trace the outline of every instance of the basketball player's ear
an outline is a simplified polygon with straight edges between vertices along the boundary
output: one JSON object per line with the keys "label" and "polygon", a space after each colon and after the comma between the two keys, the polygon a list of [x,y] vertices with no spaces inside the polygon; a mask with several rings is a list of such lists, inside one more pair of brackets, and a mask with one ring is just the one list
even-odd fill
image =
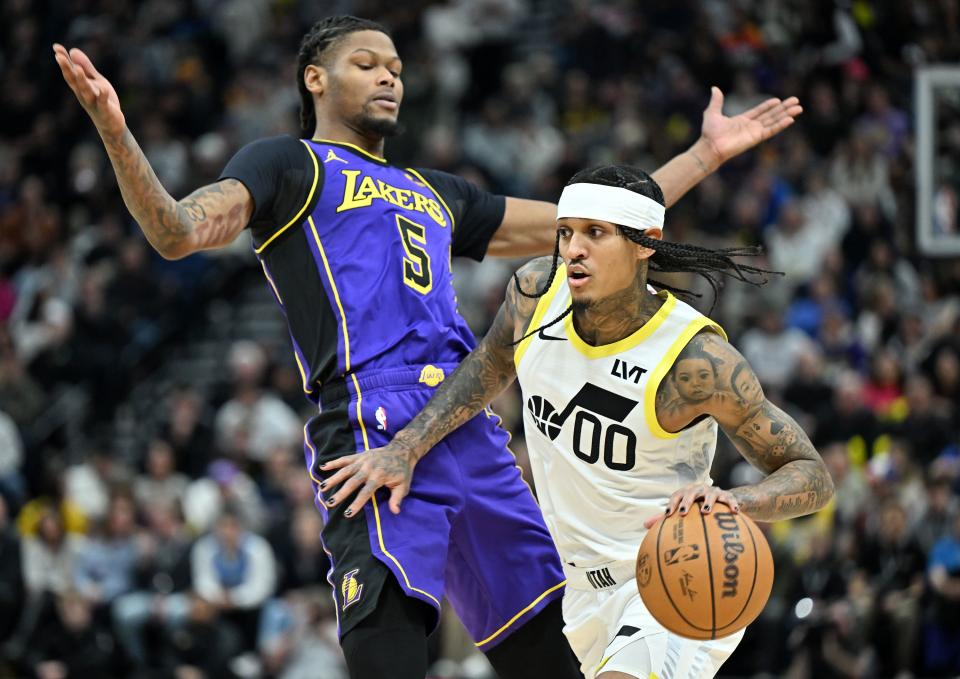
{"label": "basketball player's ear", "polygon": [[[658,228],[648,228],[643,231],[643,235],[656,240],[662,240],[662,229]],[[652,248],[642,247],[644,246],[638,246],[638,260],[649,259],[656,252]]]}
{"label": "basketball player's ear", "polygon": [[321,66],[311,64],[306,66],[304,73],[304,82],[307,90],[316,95],[321,96],[327,88],[327,72],[325,68]]}

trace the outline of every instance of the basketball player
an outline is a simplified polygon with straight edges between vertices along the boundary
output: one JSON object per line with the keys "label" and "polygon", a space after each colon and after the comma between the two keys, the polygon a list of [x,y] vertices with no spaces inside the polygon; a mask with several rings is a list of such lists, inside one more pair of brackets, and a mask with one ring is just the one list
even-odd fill
{"label": "basketball player", "polygon": [[[427,665],[426,635],[436,626],[440,599],[446,594],[475,640],[502,677],[580,676],[562,633],[560,603],[565,575],[539,510],[506,447],[508,436],[486,415],[472,420],[422,464],[403,516],[384,511],[375,500],[364,507],[362,522],[322,508],[327,498],[318,465],[340,455],[382,445],[426,403],[433,391],[476,344],[458,312],[451,284],[451,256],[523,256],[548,253],[554,238],[555,204],[492,196],[459,178],[440,172],[391,166],[383,157],[384,138],[395,133],[403,94],[402,63],[389,36],[379,24],[351,17],[333,17],[317,23],[304,38],[297,58],[303,140],[285,136],[252,142],[231,160],[218,181],[177,202],[163,189],[125,123],[115,91],[80,50],[54,47],[56,61],[102,137],[127,206],[156,250],[168,259],[226,245],[249,226],[257,260],[287,319],[304,392],[321,410],[305,427],[305,453],[325,520],[322,540],[330,555],[341,642],[352,677],[423,678]],[[658,172],[672,202],[723,161],[787,127],[801,110],[795,99],[770,101],[741,116],[726,118],[720,112],[721,94],[715,89],[700,142]]]}
{"label": "basketball player", "polygon": [[[415,419],[383,449],[332,461],[325,468],[340,469],[329,481],[343,484],[334,497],[335,504],[361,489],[348,511],[356,512],[381,484],[391,489],[390,504],[395,511],[406,492],[412,467],[439,441],[479,412],[516,377],[523,391],[526,439],[541,507],[564,564],[567,582],[564,604],[565,631],[588,679],[711,678],[737,645],[743,632],[713,641],[691,641],[667,632],[644,607],[635,582],[635,555],[647,529],[668,510],[686,514],[697,499],[708,514],[719,501],[760,521],[787,519],[819,510],[832,496],[832,482],[818,453],[793,419],[767,400],[750,366],[728,342],[722,328],[664,289],[654,294],[649,287],[648,271],[696,271],[715,283],[714,274],[727,274],[755,284],[765,271],[736,263],[731,256],[748,253],[742,249],[711,250],[663,241],[664,199],[658,184],[646,173],[629,167],[609,166],[574,175],[564,190],[558,205],[558,250],[563,263],[540,257],[521,269],[507,288],[506,298],[488,334]],[[719,427],[725,430],[743,456],[768,475],[758,484],[723,491],[712,486],[709,475]]]}

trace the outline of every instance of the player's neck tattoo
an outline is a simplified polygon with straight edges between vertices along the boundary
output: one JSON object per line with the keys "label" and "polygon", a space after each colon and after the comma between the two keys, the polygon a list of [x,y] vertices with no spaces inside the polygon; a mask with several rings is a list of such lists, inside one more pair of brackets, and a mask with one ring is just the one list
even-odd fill
{"label": "player's neck tattoo", "polygon": [[648,292],[646,288],[647,268],[645,263],[639,267],[632,285],[608,297],[584,303],[573,302],[573,323],[578,335],[587,343],[596,346],[613,343],[630,335],[651,319],[663,304],[663,299]]}

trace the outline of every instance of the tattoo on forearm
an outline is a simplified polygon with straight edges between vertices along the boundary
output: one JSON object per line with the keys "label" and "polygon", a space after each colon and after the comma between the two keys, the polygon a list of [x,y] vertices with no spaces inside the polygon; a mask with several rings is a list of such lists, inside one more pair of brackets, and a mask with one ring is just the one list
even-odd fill
{"label": "tattoo on forearm", "polygon": [[[429,403],[395,438],[396,443],[413,451],[418,459],[437,442],[482,410],[515,379],[516,373],[513,358],[514,347],[512,343],[525,326],[536,307],[536,301],[518,294],[512,281],[508,287],[506,298],[486,336],[448,379],[443,382]],[[525,290],[539,289],[549,273],[550,258],[539,258],[529,263],[517,274]]]}
{"label": "tattoo on forearm", "polygon": [[229,235],[242,230],[248,216],[243,204],[242,186],[239,181],[230,179],[201,188],[179,203],[164,189],[143,152],[129,130],[125,129],[121,135],[104,135],[104,144],[114,169],[123,199],[128,209],[143,231],[148,240],[161,254],[176,253],[186,239],[193,237],[198,248],[215,245],[227,240]]}
{"label": "tattoo on forearm", "polygon": [[755,375],[743,357],[730,345],[715,335],[704,333],[693,338],[679,355],[670,371],[659,386],[656,400],[657,415],[661,423],[676,432],[703,414],[713,416],[749,462],[769,476],[753,486],[732,489],[743,509],[757,520],[768,521],[795,517],[817,511],[832,498],[833,485],[825,466],[806,434],[789,415],[767,400]]}

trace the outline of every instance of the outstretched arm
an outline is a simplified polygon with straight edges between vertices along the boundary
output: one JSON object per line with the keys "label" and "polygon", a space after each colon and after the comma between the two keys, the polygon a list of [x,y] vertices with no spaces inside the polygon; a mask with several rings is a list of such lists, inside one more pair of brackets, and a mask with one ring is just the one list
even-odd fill
{"label": "outstretched arm", "polygon": [[[712,87],[710,101],[704,112],[700,138],[686,151],[676,156],[651,175],[662,188],[667,209],[725,162],[774,136],[789,127],[803,110],[795,96],[784,100],[772,98],[737,116],[727,117],[722,114],[723,95],[719,88]],[[556,206],[552,203],[507,197],[504,216],[488,247],[488,255],[507,257],[528,257],[552,253],[555,241]]]}
{"label": "outstretched arm", "polygon": [[228,179],[201,188],[178,202],[163,188],[141,149],[126,125],[117,94],[109,81],[98,72],[88,57],[79,49],[67,50],[57,43],[53,49],[64,78],[95,125],[102,139],[115,172],[124,202],[152,246],[166,259],[178,259],[196,251],[223,246],[233,241],[248,223],[254,208],[253,199],[244,185],[235,179]]}
{"label": "outstretched arm", "polygon": [[[328,507],[336,506],[359,489],[359,494],[343,514],[351,517],[365,504],[378,488],[385,486],[391,489],[390,509],[398,514],[402,498],[408,493],[412,472],[416,463],[447,435],[476,415],[516,378],[513,341],[520,337],[536,306],[536,299],[527,298],[518,292],[516,282],[512,278],[508,285],[505,299],[489,331],[475,350],[468,355],[453,374],[445,380],[422,411],[384,447],[331,460],[320,468],[324,471],[340,470],[320,484],[321,491],[341,485],[327,501]],[[551,262],[550,258],[538,258],[525,265],[517,274],[521,285],[525,291],[540,290],[549,274]]]}
{"label": "outstretched arm", "polygon": [[713,416],[744,457],[767,476],[759,483],[723,491],[693,487],[675,493],[668,506],[667,514],[678,508],[684,515],[696,499],[704,497],[703,510],[708,511],[713,501],[720,501],[745,511],[758,521],[773,521],[805,515],[821,509],[833,496],[833,483],[825,465],[806,434],[792,418],[766,398],[755,374],[741,354],[725,340],[711,333],[703,333],[693,338],[679,355],[670,371],[658,388],[657,413],[660,424],[670,431],[678,431],[701,415]]}

